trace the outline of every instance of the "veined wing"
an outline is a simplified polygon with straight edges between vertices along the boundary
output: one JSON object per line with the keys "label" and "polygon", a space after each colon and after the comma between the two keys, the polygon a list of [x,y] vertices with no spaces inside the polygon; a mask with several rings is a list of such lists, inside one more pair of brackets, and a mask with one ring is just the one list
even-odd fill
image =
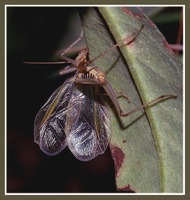
{"label": "veined wing", "polygon": [[60,152],[67,146],[66,137],[64,130],[66,118],[67,108],[68,110],[68,104],[70,100],[74,83],[72,78],[65,80],[64,84],[59,87],[51,96],[45,104],[39,111],[35,119],[34,126],[34,141],[39,145],[41,150],[48,155],[52,156],[57,154]]}
{"label": "veined wing", "polygon": [[110,125],[109,110],[105,104],[93,91],[94,87],[90,85],[77,85],[73,90],[72,96],[68,106],[68,111],[66,116],[66,120],[65,131],[67,140],[67,144],[69,148],[76,158],[82,161],[86,161],[90,160],[94,158],[98,155],[104,153],[110,141]]}

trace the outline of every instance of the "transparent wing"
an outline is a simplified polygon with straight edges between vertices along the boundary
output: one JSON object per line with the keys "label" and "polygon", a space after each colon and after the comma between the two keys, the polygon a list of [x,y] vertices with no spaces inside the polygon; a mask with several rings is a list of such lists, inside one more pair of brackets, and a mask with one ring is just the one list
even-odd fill
{"label": "transparent wing", "polygon": [[66,137],[64,130],[66,118],[67,108],[68,110],[68,104],[71,97],[72,91],[74,84],[73,79],[67,79],[51,96],[45,104],[39,111],[35,119],[34,126],[34,141],[39,145],[41,150],[48,155],[55,155],[59,153],[61,151],[67,146]]}
{"label": "transparent wing", "polygon": [[68,106],[68,110],[66,118],[65,132],[67,136],[67,143],[69,148],[76,158],[82,161],[86,161],[90,160],[94,158],[98,155],[104,153],[110,141],[110,121],[109,112],[107,107],[104,103],[94,92],[92,86],[88,85],[84,85],[80,86],[80,88],[76,86],[73,90],[72,96]]}

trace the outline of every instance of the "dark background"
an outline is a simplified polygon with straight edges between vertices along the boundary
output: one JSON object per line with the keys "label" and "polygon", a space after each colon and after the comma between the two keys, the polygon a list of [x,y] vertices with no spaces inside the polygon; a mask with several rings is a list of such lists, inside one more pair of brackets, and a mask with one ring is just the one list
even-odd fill
{"label": "dark background", "polygon": [[[57,156],[49,157],[40,150],[37,144],[33,142],[33,125],[36,114],[52,93],[56,89],[63,83],[66,77],[53,76],[61,67],[58,65],[29,65],[23,64],[23,61],[42,61],[59,60],[58,55],[59,50],[66,48],[80,35],[80,19],[77,19],[77,8],[61,7],[56,8],[30,7],[8,7],[7,10],[7,192],[17,192],[21,193],[26,192],[97,192],[115,192],[114,167],[109,148],[107,149],[106,153],[98,157],[91,161],[85,162],[78,161],[70,152],[67,148]],[[179,28],[179,20],[181,12],[181,8],[168,8],[158,13],[153,19],[170,44],[175,44],[178,36]],[[166,17],[163,21],[158,16],[165,16],[175,16],[175,19]]]}

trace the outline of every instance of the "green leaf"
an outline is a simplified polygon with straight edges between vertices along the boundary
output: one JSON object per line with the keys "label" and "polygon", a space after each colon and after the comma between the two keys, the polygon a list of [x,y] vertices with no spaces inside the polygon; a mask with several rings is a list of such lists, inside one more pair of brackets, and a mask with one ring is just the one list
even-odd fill
{"label": "green leaf", "polygon": [[131,13],[127,8],[117,7],[102,7],[98,9],[89,9],[83,14],[82,23],[91,59],[112,46],[116,42],[121,42],[125,37],[129,41],[144,23],[144,27],[136,39],[129,45],[123,45],[121,50],[115,49],[104,56],[96,60],[93,64],[103,69],[106,74],[108,80],[116,93],[121,92],[125,93],[132,100],[129,105],[125,98],[120,98],[119,101],[124,112],[127,112],[143,103],[148,102],[162,95],[167,94],[178,95],[177,99],[169,99],[146,109],[146,113],[141,110],[125,118],[118,117],[114,106],[110,103],[111,111],[112,136],[110,146],[115,165],[115,174],[117,189],[119,191],[152,192],[163,192],[174,193],[183,192],[183,149],[182,100],[182,65],[169,48],[164,36],[159,32],[154,24],[148,17],[143,14],[139,15]]}

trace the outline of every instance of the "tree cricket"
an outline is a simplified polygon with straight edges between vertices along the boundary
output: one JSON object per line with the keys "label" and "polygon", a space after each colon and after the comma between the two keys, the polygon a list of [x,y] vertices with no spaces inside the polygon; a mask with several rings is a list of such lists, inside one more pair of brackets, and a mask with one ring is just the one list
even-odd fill
{"label": "tree cricket", "polygon": [[[93,62],[121,45],[128,45],[133,42],[134,42],[144,27],[142,26],[137,32],[133,33],[131,41],[126,42],[126,38],[120,43],[113,46],[93,59],[88,61],[88,48],[83,49],[74,60],[65,56],[65,54],[83,38],[83,34],[64,51],[62,55],[63,63],[68,63],[69,65],[59,72],[63,75],[70,73],[74,73],[73,77],[67,79],[50,97],[43,107],[38,111],[34,124],[34,140],[45,154],[52,156],[58,154],[67,146],[76,158],[82,161],[87,161],[91,160],[97,156],[104,153],[110,141],[111,134],[109,110],[107,105],[103,99],[103,95],[97,95],[98,91],[102,87],[111,100],[116,110],[119,117],[126,117],[139,110],[156,104],[164,100],[177,97],[173,95],[163,95],[128,112],[122,110],[117,97],[110,83],[106,79],[106,75],[99,67],[92,65]],[[125,94],[121,95],[129,101],[129,99]],[[34,62],[24,62],[30,64],[37,64]]]}

